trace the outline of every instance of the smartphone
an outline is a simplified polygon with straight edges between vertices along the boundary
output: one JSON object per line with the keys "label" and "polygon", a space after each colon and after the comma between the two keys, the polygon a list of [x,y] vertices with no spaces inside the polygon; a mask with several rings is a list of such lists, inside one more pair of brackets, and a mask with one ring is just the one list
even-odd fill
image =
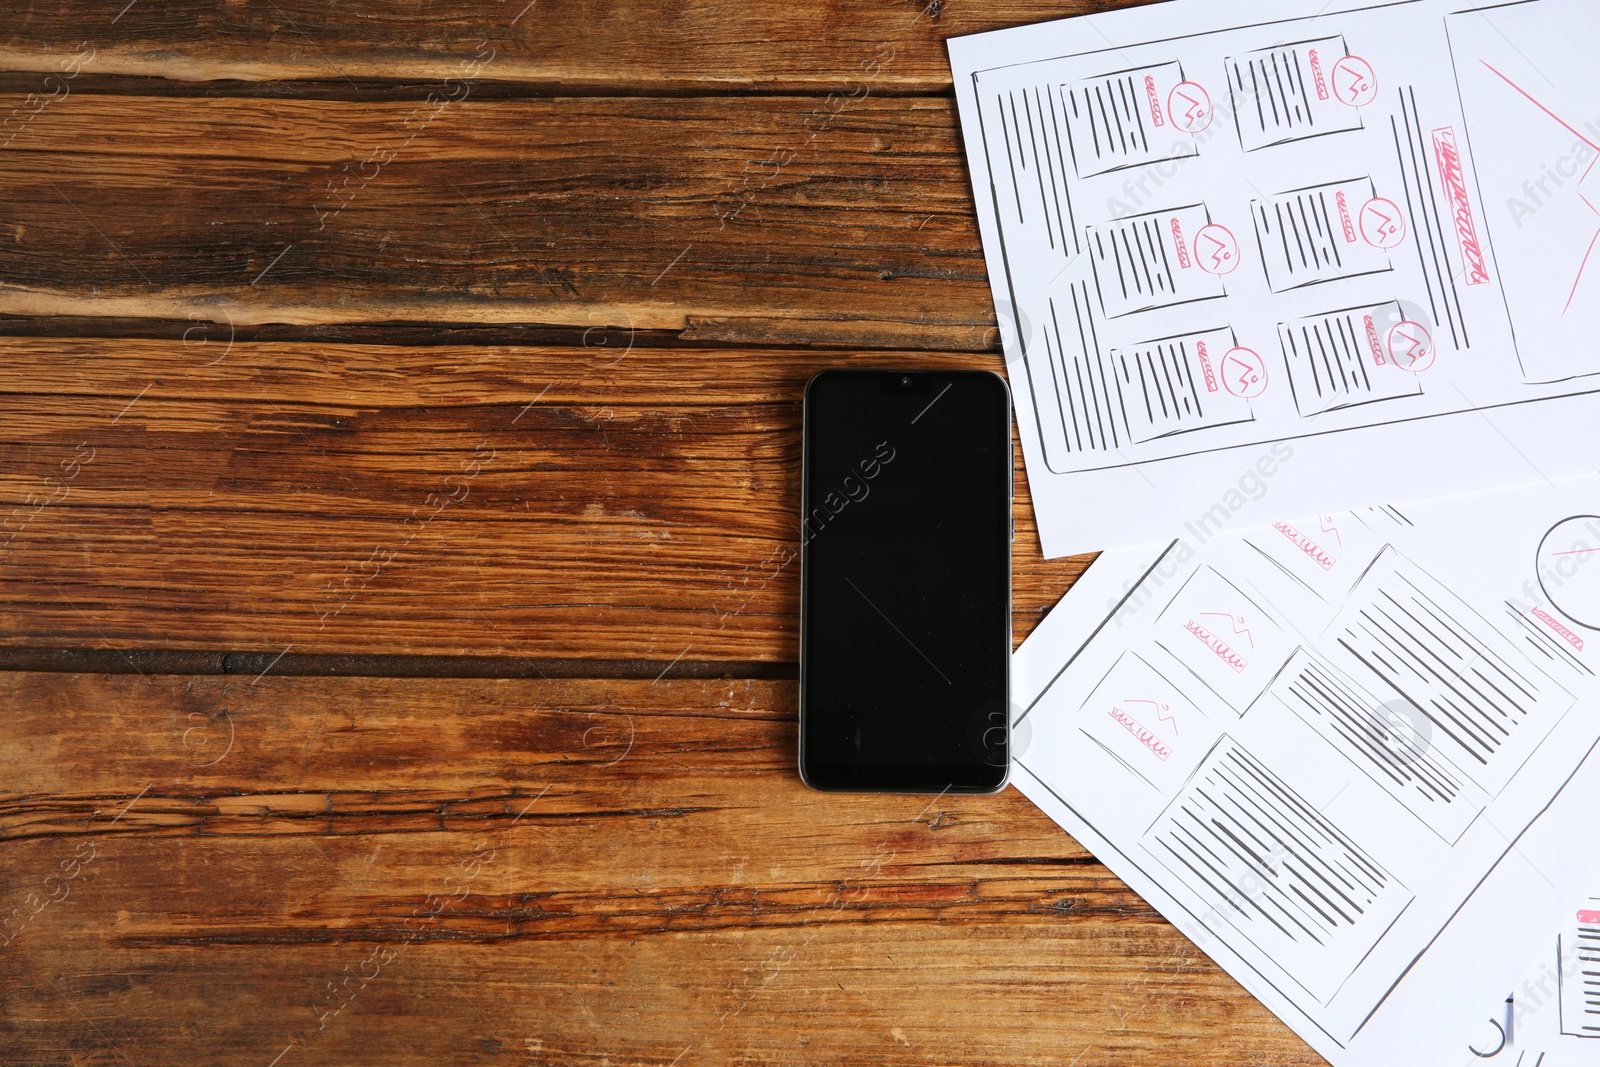
{"label": "smartphone", "polygon": [[1004,788],[1009,772],[1009,695],[1013,470],[1009,392],[1003,378],[987,371],[826,371],[811,379],[805,394],[802,476],[799,764],[801,778],[813,788],[834,791],[987,793]]}

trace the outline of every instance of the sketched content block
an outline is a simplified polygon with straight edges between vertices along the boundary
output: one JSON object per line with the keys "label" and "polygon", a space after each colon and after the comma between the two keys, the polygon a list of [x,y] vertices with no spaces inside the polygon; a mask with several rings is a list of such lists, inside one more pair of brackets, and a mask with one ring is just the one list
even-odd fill
{"label": "sketched content block", "polygon": [[1078,81],[1064,87],[1070,145],[1078,178],[1085,178],[1109,172],[1197,154],[1195,143],[1175,125],[1169,111],[1174,91],[1186,81],[1180,63],[1170,63],[1119,71]]}
{"label": "sketched content block", "polygon": [[1286,782],[1225,734],[1181,795],[1174,800],[1141,839],[1141,846],[1210,909],[1208,921],[1225,922],[1271,959],[1318,1001],[1326,1004],[1413,899],[1412,893]]}
{"label": "sketched content block", "polygon": [[1216,570],[1208,566],[1194,572],[1155,621],[1154,632],[1156,643],[1239,716],[1251,705],[1293,653],[1297,644],[1265,608]]}
{"label": "sketched content block", "polygon": [[1253,51],[1225,61],[1241,145],[1248,152],[1320,136],[1362,128],[1359,110],[1341,100],[1334,71],[1349,53],[1343,37],[1329,37]]}

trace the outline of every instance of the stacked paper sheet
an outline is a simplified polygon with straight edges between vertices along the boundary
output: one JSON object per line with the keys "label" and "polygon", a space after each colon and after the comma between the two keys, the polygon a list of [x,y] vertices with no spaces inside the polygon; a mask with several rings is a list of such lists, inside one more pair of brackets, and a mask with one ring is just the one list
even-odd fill
{"label": "stacked paper sheet", "polygon": [[1600,1054],[1600,861],[1591,848],[1600,785],[1600,477],[1592,476],[1417,504],[1319,516],[1103,555],[1014,657],[1015,783],[1336,1065],[1474,1063],[1484,1054]]}
{"label": "stacked paper sheet", "polygon": [[1591,72],[1600,12],[1589,0],[1538,0],[1489,6],[1449,0],[1369,4],[1307,0],[1206,3],[1184,0],[951,41],[950,54],[985,248],[1045,554],[1052,557],[1312,513],[1584,473],[1593,467],[1600,392],[1600,93]]}
{"label": "stacked paper sheet", "polygon": [[1106,553],[1015,656],[1015,783],[1335,1064],[1570,1063],[1600,1058],[1600,860],[1589,847],[1600,785],[1600,395],[1600,91],[1592,72],[1600,10],[1583,0],[1209,3],[1179,1],[951,41],[951,65],[1031,488],[1046,556],[1151,543]]}

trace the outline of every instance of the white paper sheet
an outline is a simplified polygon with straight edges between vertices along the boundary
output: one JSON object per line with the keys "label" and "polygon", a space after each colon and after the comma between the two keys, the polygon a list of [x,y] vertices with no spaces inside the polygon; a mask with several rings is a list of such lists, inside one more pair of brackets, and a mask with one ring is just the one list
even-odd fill
{"label": "white paper sheet", "polygon": [[1435,0],[1364,4],[1356,0],[1180,1],[955,39],[949,45],[965,144],[1045,555],[1054,556],[1269,521],[1282,515],[1425,497],[1582,473],[1591,468],[1600,436],[1600,87],[1592,73],[1600,10],[1591,0],[1535,0],[1498,4]]}
{"label": "white paper sheet", "polygon": [[[1472,1046],[1477,1060],[1537,1067],[1600,1063],[1600,895],[1592,889],[1569,897],[1556,917],[1548,922],[1529,961],[1502,1002],[1487,1007]],[[1591,877],[1586,886],[1600,886],[1600,877]]]}
{"label": "white paper sheet", "polygon": [[1338,1067],[1473,1062],[1485,1005],[1499,1003],[1569,897],[1599,874],[1589,847],[1600,778],[1600,477],[1590,476],[1409,505],[1322,516],[1103,555],[1013,658],[1015,784]]}

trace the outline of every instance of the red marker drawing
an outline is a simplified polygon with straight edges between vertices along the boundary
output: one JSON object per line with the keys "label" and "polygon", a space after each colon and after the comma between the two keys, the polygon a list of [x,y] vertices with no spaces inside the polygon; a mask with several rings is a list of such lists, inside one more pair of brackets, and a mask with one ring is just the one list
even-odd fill
{"label": "red marker drawing", "polygon": [[1140,743],[1159,759],[1165,761],[1170,757],[1171,748],[1165,744],[1151,731],[1119,707],[1113,707],[1108,713],[1112,719],[1124,727]]}
{"label": "red marker drawing", "polygon": [[1168,104],[1169,117],[1176,128],[1190,134],[1202,132],[1211,125],[1214,112],[1210,95],[1204,87],[1194,82],[1183,82],[1176,86],[1169,95]]}
{"label": "red marker drawing", "polygon": [[1128,698],[1123,703],[1133,705],[1137,704],[1148,705],[1154,711],[1157,721],[1171,724],[1172,732],[1176,737],[1179,733],[1175,716],[1170,713],[1170,706],[1153,700]]}
{"label": "red marker drawing", "polygon": [[1156,89],[1155,80],[1152,75],[1145,75],[1144,84],[1153,125],[1158,128],[1165,125],[1165,119],[1162,112]]}
{"label": "red marker drawing", "polygon": [[1280,521],[1274,524],[1274,528],[1281,533],[1324,571],[1331,571],[1337,561],[1311,539],[1291,525]]}
{"label": "red marker drawing", "polygon": [[1213,224],[1202,228],[1194,239],[1194,258],[1205,272],[1215,275],[1226,275],[1235,270],[1239,263],[1239,247],[1231,231],[1225,227]]}
{"label": "red marker drawing", "polygon": [[1400,323],[1390,330],[1384,343],[1391,362],[1398,368],[1415,373],[1420,373],[1432,366],[1436,353],[1431,334],[1424,325],[1407,320]]}
{"label": "red marker drawing", "polygon": [[1569,628],[1539,607],[1533,607],[1532,612],[1533,616],[1545,624],[1580,652],[1584,650],[1585,642]]}
{"label": "red marker drawing", "polygon": [[1199,613],[1199,617],[1211,617],[1227,619],[1235,635],[1243,635],[1253,649],[1254,647],[1253,636],[1245,626],[1243,618],[1234,616],[1230,613]]}
{"label": "red marker drawing", "polygon": [[1335,195],[1335,202],[1340,217],[1341,229],[1347,243],[1355,243],[1357,239],[1355,225],[1350,218],[1348,200],[1344,191],[1340,190]]}
{"label": "red marker drawing", "polygon": [[1487,284],[1490,280],[1486,255],[1478,233],[1478,225],[1471,202],[1459,143],[1453,126],[1435,128],[1432,134],[1433,149],[1445,205],[1451,217],[1465,268],[1465,284],[1472,286]]}
{"label": "red marker drawing", "polygon": [[1222,375],[1224,386],[1230,394],[1241,399],[1254,399],[1266,391],[1268,376],[1264,361],[1254,350],[1240,347],[1232,350],[1222,358]]}
{"label": "red marker drawing", "polygon": [[1215,393],[1219,388],[1206,344],[1204,340],[1197,340],[1196,345],[1197,356],[1201,366],[1206,387],[1208,393]]}
{"label": "red marker drawing", "polygon": [[1332,72],[1333,92],[1338,101],[1352,107],[1366,107],[1375,101],[1378,91],[1378,82],[1374,69],[1366,60],[1358,56],[1346,56],[1335,65]]}
{"label": "red marker drawing", "polygon": [[1399,207],[1390,200],[1383,198],[1373,198],[1360,211],[1360,225],[1363,238],[1374,247],[1387,250],[1399,246],[1405,239],[1407,231]]}
{"label": "red marker drawing", "polygon": [[[1546,116],[1562,127],[1600,157],[1600,146],[1555,112],[1486,61],[1482,61],[1484,66]],[[1577,184],[1577,196],[1596,216],[1600,216],[1600,206],[1589,194],[1593,191],[1600,198],[1600,182],[1591,182],[1600,166],[1600,158],[1597,158]],[[1580,264],[1566,304],[1563,310],[1563,317],[1570,310],[1592,259],[1600,242],[1600,229],[1597,229]]]}
{"label": "red marker drawing", "polygon": [[1188,620],[1184,628],[1198,639],[1220,659],[1237,673],[1243,673],[1248,665],[1246,660],[1221,639],[1193,620]]}

